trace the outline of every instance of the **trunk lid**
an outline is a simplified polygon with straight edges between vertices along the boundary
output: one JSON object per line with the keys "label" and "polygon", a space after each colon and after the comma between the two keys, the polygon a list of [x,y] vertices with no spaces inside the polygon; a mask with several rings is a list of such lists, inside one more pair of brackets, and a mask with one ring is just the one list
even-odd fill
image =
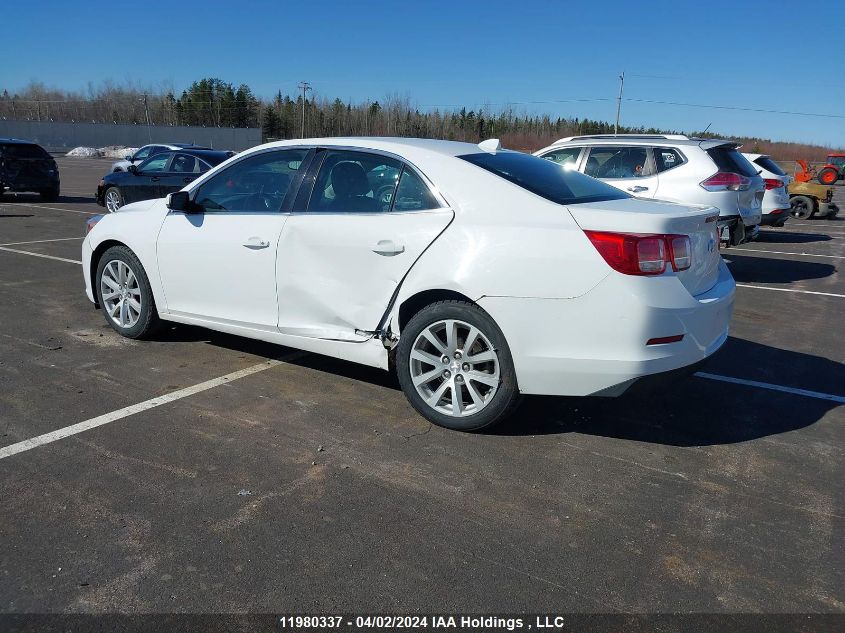
{"label": "trunk lid", "polygon": [[631,198],[620,200],[569,205],[568,210],[582,230],[645,234],[671,234],[686,235],[690,238],[692,257],[690,268],[676,273],[668,265],[666,275],[676,275],[691,295],[695,296],[710,290],[718,280],[721,257],[715,232],[719,212],[718,208],[696,205],[683,205],[672,203]]}

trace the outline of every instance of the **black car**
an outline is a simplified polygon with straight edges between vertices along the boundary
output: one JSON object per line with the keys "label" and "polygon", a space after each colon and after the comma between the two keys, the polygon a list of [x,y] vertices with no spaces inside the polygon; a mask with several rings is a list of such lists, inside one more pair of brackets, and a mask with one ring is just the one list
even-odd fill
{"label": "black car", "polygon": [[209,150],[187,149],[163,152],[149,158],[136,166],[132,164],[126,172],[119,171],[107,174],[98,186],[96,197],[98,205],[105,206],[110,213],[116,211],[123,205],[142,200],[161,198],[172,192],[180,190],[203,173],[232,156],[233,152]]}
{"label": "black car", "polygon": [[21,192],[38,192],[44,200],[52,201],[59,197],[60,189],[60,183],[58,167],[53,157],[37,144],[29,141],[9,138],[0,138],[0,194],[10,191]]}

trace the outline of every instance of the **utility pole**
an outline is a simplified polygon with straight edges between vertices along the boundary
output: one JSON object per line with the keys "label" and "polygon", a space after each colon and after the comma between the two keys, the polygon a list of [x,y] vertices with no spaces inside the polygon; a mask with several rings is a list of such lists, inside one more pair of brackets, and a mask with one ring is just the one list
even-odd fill
{"label": "utility pole", "polygon": [[145,115],[147,124],[148,136],[148,140],[151,144],[151,122],[148,107],[147,93],[144,93],[142,101],[143,101],[145,111]]}
{"label": "utility pole", "polygon": [[312,89],[309,82],[303,81],[298,84],[298,86],[302,91],[302,106],[301,129],[301,134],[300,138],[305,138],[305,122],[306,100],[306,92]]}
{"label": "utility pole", "polygon": [[618,131],[620,117],[622,97],[623,93],[624,83],[624,70],[619,77],[620,81],[620,87],[619,94],[617,102],[617,109],[616,120],[614,128],[614,135],[617,135]]}

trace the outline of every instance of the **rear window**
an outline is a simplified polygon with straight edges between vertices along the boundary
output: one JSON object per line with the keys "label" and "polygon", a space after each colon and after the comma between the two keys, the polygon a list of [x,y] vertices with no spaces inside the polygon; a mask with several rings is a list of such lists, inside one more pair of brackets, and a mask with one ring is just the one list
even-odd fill
{"label": "rear window", "polygon": [[475,153],[458,157],[480,167],[550,201],[563,205],[631,198],[631,196],[614,187],[575,171],[567,169],[562,165],[539,157],[512,151],[501,151],[494,153]]}
{"label": "rear window", "polygon": [[735,148],[728,146],[720,146],[706,150],[708,154],[713,160],[720,172],[730,172],[737,173],[749,177],[757,176],[757,171],[747,159]]}
{"label": "rear window", "polygon": [[786,174],[777,163],[767,156],[761,156],[752,161],[764,169],[775,174],[779,176],[785,176]]}
{"label": "rear window", "polygon": [[16,144],[8,144],[0,145],[0,153],[3,157],[8,158],[37,159],[47,159],[52,158],[44,149],[37,145],[33,144]]}

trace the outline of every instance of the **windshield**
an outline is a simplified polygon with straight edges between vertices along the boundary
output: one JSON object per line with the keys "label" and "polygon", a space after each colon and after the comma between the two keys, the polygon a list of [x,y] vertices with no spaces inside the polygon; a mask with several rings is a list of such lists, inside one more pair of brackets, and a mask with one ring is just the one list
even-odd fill
{"label": "windshield", "polygon": [[43,149],[39,146],[34,144],[15,144],[0,145],[0,154],[6,158],[35,159],[49,159],[50,155]]}
{"label": "windshield", "polygon": [[475,153],[458,157],[499,176],[529,191],[556,203],[565,205],[623,199],[632,197],[620,190],[576,171],[569,170],[563,165],[538,157],[513,151],[501,151],[494,153]]}

